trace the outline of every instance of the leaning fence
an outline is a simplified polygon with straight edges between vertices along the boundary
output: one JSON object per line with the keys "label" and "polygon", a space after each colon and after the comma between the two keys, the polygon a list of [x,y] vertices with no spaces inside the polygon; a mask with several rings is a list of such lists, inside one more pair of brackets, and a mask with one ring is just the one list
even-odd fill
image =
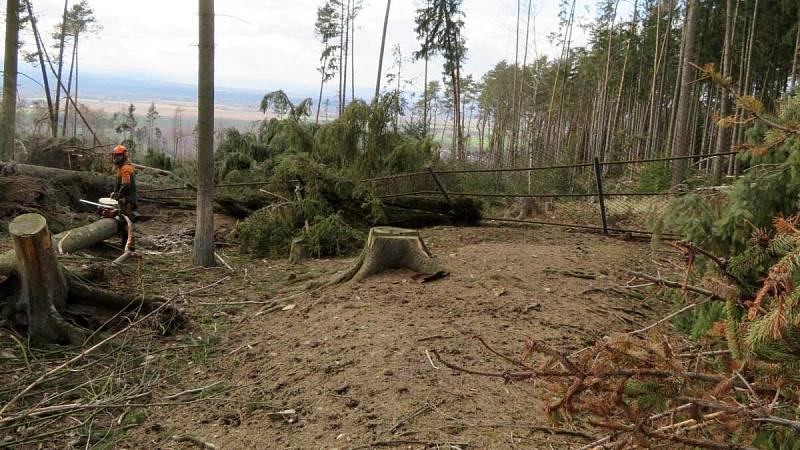
{"label": "leaning fence", "polygon": [[[452,204],[456,199],[463,197],[481,199],[487,204],[483,220],[550,225],[597,230],[604,232],[651,234],[657,226],[657,219],[663,216],[677,197],[693,192],[709,196],[724,196],[724,190],[708,188],[710,163],[711,159],[732,156],[737,152],[728,152],[675,157],[617,161],[594,161],[587,163],[518,168],[493,168],[440,170],[430,167],[423,171],[372,178],[361,181],[385,204],[416,198],[438,198]],[[679,189],[667,188],[673,163],[680,160],[686,161],[688,179]]]}

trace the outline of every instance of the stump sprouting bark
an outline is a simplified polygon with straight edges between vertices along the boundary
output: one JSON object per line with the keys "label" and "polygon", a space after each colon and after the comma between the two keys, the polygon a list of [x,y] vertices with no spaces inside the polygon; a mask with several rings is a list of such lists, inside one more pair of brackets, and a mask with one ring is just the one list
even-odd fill
{"label": "stump sprouting bark", "polygon": [[421,239],[418,231],[391,227],[376,227],[371,229],[364,248],[360,256],[349,269],[339,274],[325,285],[331,285],[351,281],[361,282],[368,277],[385,271],[399,269],[408,269],[422,275],[439,278],[449,274],[433,256]]}

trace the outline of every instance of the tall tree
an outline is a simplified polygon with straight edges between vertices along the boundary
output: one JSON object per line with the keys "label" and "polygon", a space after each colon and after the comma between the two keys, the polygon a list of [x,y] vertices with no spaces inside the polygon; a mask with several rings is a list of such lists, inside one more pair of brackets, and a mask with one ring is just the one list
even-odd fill
{"label": "tall tree", "polygon": [[373,103],[376,102],[380,94],[380,90],[382,78],[382,71],[384,58],[388,24],[390,14],[391,4],[391,0],[387,0],[387,4],[383,29],[379,60],[378,61],[378,70],[375,93],[373,99]]}
{"label": "tall tree", "polygon": [[[686,18],[687,22],[682,65],[682,79],[676,121],[676,130],[672,150],[673,157],[682,157],[688,154],[687,150],[690,122],[689,124],[690,91],[693,83],[692,76],[696,30],[698,18],[699,0],[688,0],[687,5]],[[677,159],[673,161],[672,185],[673,189],[677,187],[683,182],[685,163],[684,159]]]}
{"label": "tall tree", "polygon": [[156,108],[155,104],[151,102],[151,104],[148,110],[146,118],[147,118],[147,146],[148,150],[152,148],[152,144],[155,137],[155,133],[157,126],[157,122],[160,115]]}
{"label": "tall tree", "polygon": [[[73,48],[67,84],[67,89],[66,96],[73,99],[72,105],[77,104],[78,98],[78,85],[79,67],[78,63],[79,53],[79,44],[81,36],[88,34],[97,34],[102,30],[102,26],[98,24],[93,10],[89,5],[87,0],[82,0],[71,7],[68,17],[68,26],[65,30],[67,36],[71,36]],[[64,110],[64,115],[62,129],[62,135],[66,136],[70,102],[67,102],[67,106]],[[76,136],[78,113],[73,115],[73,136]]]}
{"label": "tall tree", "polygon": [[[56,32],[53,37],[59,41],[57,46],[58,54],[56,81],[55,113],[56,127],[58,126],[60,115],[60,103],[62,90],[58,87],[62,84],[62,79],[64,63],[64,55],[66,40],[68,23],[69,5],[69,0],[65,0],[61,24],[57,25]],[[54,133],[58,133],[57,127]]]}
{"label": "tall tree", "polygon": [[25,59],[29,62],[37,61],[41,70],[43,85],[48,109],[48,113],[51,136],[57,137],[57,126],[54,107],[49,82],[49,77],[47,71],[47,66],[45,60],[45,49],[38,28],[38,23],[33,11],[31,0],[25,0],[28,14],[36,45],[37,52],[32,54],[27,54]]}
{"label": "tall tree", "polygon": [[[725,23],[725,34],[723,48],[723,55],[722,70],[724,78],[730,78],[731,74],[731,64],[732,52],[731,48],[733,21],[734,0],[726,0]],[[726,152],[730,149],[731,143],[731,131],[729,126],[725,125],[720,125],[718,133],[717,150],[718,153]],[[722,89],[720,105],[720,115],[723,117],[730,115],[730,95],[726,89]],[[714,174],[714,180],[716,184],[721,184],[723,173],[723,157],[716,157],[713,164]]]}
{"label": "tall tree", "polygon": [[324,5],[318,8],[317,15],[317,20],[315,24],[315,33],[319,39],[322,45],[322,50],[320,58],[320,65],[318,69],[321,75],[321,80],[316,112],[316,124],[319,124],[320,110],[321,108],[324,85],[335,77],[338,67],[339,62],[336,56],[336,52],[339,47],[334,43],[339,34],[338,20],[338,12],[331,1],[328,0]]}
{"label": "tall tree", "polygon": [[461,31],[464,26],[462,6],[462,0],[433,0],[429,5],[417,11],[416,25],[415,29],[418,39],[422,41],[421,47],[418,53],[425,55],[440,53],[444,58],[444,72],[450,79],[452,94],[452,102],[454,131],[454,152],[459,161],[466,161],[466,152],[464,144],[463,123],[461,119],[461,70],[466,57],[466,45]]}
{"label": "tall tree", "polygon": [[203,267],[211,267],[215,265],[213,200],[214,192],[214,76],[215,69],[214,26],[215,19],[214,0],[199,0],[199,47],[198,124],[197,160],[198,174],[197,199],[197,223],[194,241],[193,264]]}
{"label": "tall tree", "polygon": [[798,60],[800,60],[800,8],[798,8],[798,21],[796,26],[797,28],[795,42],[795,47],[794,54],[792,59],[791,80],[790,88],[793,89],[798,86]]}
{"label": "tall tree", "polygon": [[0,126],[0,160],[7,160],[14,155],[16,123],[17,84],[18,68],[19,34],[20,23],[19,14],[19,0],[6,0],[6,21],[3,87],[2,122]]}

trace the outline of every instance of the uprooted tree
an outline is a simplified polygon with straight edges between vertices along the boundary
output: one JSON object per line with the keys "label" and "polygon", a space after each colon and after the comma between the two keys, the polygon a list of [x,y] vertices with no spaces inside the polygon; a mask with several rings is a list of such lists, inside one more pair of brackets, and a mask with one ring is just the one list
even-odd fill
{"label": "uprooted tree", "polygon": [[76,275],[65,269],[58,261],[59,256],[90,247],[116,235],[119,226],[115,219],[103,219],[89,225],[71,230],[55,236],[51,235],[45,218],[38,214],[26,214],[16,218],[8,227],[15,249],[0,255],[0,288],[6,300],[2,317],[15,326],[27,329],[30,336],[51,343],[62,343],[81,344],[91,332],[65,320],[68,304],[79,304],[111,310],[139,309],[148,312],[161,305],[159,299],[128,297],[94,287],[84,282]]}

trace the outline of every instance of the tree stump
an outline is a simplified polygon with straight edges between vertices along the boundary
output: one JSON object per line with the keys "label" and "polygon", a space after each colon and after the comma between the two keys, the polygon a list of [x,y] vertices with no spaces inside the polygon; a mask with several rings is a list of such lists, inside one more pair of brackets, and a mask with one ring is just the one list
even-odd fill
{"label": "tree stump", "polygon": [[[27,214],[18,217],[8,226],[13,242],[14,250],[0,255],[0,281],[6,298],[0,298],[0,307],[8,299],[2,311],[10,324],[26,328],[30,336],[51,343],[61,343],[82,344],[90,334],[89,330],[72,324],[64,318],[65,312],[74,305],[89,306],[105,311],[135,311],[147,313],[163,305],[163,299],[135,296],[124,296],[88,285],[77,276],[64,269],[58,261],[58,255],[72,252],[89,247],[117,234],[117,220],[105,219],[52,237],[45,218],[38,214]],[[169,306],[164,308],[160,318],[164,332],[180,327],[186,320],[176,308]]]}
{"label": "tree stump", "polygon": [[291,246],[289,260],[288,259],[289,264],[301,264],[305,263],[308,259],[308,250],[306,246],[305,240],[302,238],[297,238],[292,241]]}
{"label": "tree stump", "polygon": [[66,321],[61,314],[66,308],[68,289],[67,281],[57,259],[56,248],[44,217],[38,214],[26,214],[16,218],[9,226],[9,232],[12,238],[16,257],[16,267],[20,285],[20,294],[15,311],[25,313],[24,321],[31,335],[40,337],[48,342],[64,342],[77,343],[85,338],[86,334]]}
{"label": "tree stump", "polygon": [[360,256],[350,268],[338,275],[326,285],[338,284],[348,281],[362,281],[368,277],[385,271],[397,269],[407,269],[425,275],[437,278],[444,277],[448,274],[428,250],[421,238],[418,231],[391,227],[376,227],[371,229],[364,248]]}

